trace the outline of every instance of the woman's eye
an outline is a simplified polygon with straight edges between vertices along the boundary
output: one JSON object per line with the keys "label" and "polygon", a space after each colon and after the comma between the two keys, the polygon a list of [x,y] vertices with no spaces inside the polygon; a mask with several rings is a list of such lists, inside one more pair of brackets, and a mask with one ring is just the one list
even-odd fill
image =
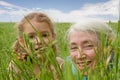
{"label": "woman's eye", "polygon": [[78,49],[78,47],[71,47],[70,50],[74,51]]}
{"label": "woman's eye", "polygon": [[90,44],[86,45],[83,47],[86,49],[90,49],[94,47],[94,45]]}
{"label": "woman's eye", "polygon": [[87,47],[93,47],[93,45],[87,45]]}

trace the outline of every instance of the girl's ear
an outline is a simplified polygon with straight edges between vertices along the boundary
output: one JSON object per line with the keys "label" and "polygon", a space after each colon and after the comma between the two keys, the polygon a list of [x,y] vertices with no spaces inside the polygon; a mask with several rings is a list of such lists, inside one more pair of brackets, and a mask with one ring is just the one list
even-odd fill
{"label": "girl's ear", "polygon": [[53,40],[56,40],[56,34],[53,35]]}
{"label": "girl's ear", "polygon": [[18,36],[17,39],[19,44],[22,45],[24,44],[23,38],[20,36]]}

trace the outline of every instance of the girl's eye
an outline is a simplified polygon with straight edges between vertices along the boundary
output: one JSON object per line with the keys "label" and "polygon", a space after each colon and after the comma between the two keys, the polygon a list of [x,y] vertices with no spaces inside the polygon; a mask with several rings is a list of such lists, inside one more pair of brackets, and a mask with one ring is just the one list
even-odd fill
{"label": "girl's eye", "polygon": [[42,34],[42,37],[48,37],[48,33],[44,33],[46,34]]}
{"label": "girl's eye", "polygon": [[30,35],[29,38],[30,39],[34,39],[36,37],[34,35]]}

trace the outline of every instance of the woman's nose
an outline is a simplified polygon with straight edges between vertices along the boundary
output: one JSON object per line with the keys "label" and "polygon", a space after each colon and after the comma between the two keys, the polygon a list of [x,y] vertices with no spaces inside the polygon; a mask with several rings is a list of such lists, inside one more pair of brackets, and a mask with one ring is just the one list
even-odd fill
{"label": "woman's nose", "polygon": [[86,59],[86,55],[84,54],[77,54],[77,57],[76,58],[80,60],[85,60]]}
{"label": "woman's nose", "polygon": [[80,48],[79,47],[77,54],[77,58],[82,59],[84,59],[86,57],[83,50]]}
{"label": "woman's nose", "polygon": [[80,58],[80,54],[78,52],[77,54],[77,58]]}

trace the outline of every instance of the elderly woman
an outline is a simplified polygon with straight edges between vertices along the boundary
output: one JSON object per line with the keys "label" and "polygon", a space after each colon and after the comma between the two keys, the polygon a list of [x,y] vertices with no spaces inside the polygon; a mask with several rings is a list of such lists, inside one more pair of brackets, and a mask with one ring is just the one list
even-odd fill
{"label": "elderly woman", "polygon": [[[114,38],[114,33],[110,27],[105,23],[100,21],[96,21],[90,20],[92,21],[85,21],[77,23],[73,25],[68,29],[67,34],[67,39],[69,43],[70,59],[71,57],[72,63],[72,68],[73,72],[77,71],[82,72],[83,75],[88,75],[88,72],[92,70],[93,71],[99,66],[97,65],[103,62],[105,63],[105,67],[108,68],[109,67],[106,67],[111,62],[113,58],[113,50],[111,46]],[[84,79],[86,80],[88,78]]]}

